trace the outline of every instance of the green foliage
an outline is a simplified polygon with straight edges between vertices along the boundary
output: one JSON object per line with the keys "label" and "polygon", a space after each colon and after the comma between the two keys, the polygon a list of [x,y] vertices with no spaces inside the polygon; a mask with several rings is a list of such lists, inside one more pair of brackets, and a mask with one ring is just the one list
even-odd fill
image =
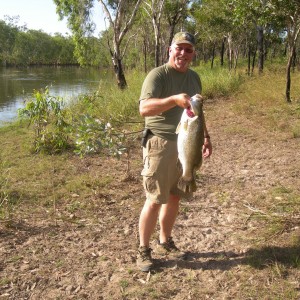
{"label": "green foliage", "polygon": [[66,116],[66,112],[63,108],[64,104],[62,98],[58,97],[50,96],[48,88],[43,91],[34,91],[33,96],[35,98],[27,102],[24,108],[19,110],[19,117],[29,117],[30,126],[32,123],[34,130],[34,135],[33,151],[36,153],[40,152],[51,153],[57,153],[69,147],[68,138],[67,134],[69,127],[65,120]]}
{"label": "green foliage", "polygon": [[94,25],[90,18],[91,10],[93,6],[93,0],[86,0],[82,1],[72,0],[67,1],[63,0],[54,0],[54,2],[57,6],[57,12],[62,20],[65,16],[68,20],[68,27],[72,30],[73,34],[73,39],[75,46],[74,52],[77,59],[81,66],[87,64],[87,57],[91,55],[90,46],[88,37],[93,33],[94,29]]}
{"label": "green foliage", "polygon": [[[80,1],[76,0],[54,0],[59,18],[67,18],[69,28],[72,32],[72,36],[64,37],[57,34],[53,36],[48,35],[40,30],[29,30],[25,27],[17,26],[15,21],[7,22],[0,20],[0,62],[7,65],[52,64],[77,64],[98,66],[102,68],[109,68],[113,63],[114,71],[124,64],[124,70],[135,68],[149,70],[154,64],[155,42],[155,36],[152,28],[151,19],[145,12],[145,7],[141,4],[134,26],[122,31],[130,20],[132,8],[138,1],[134,0],[122,1],[122,8],[118,1],[103,1],[102,5],[107,5],[112,18],[112,23],[107,22],[108,28],[99,33],[99,38],[91,36],[95,28],[92,18],[92,11],[95,1],[89,0]],[[211,59],[212,63],[219,53],[222,57],[221,65],[224,65],[225,52],[228,59],[239,61],[248,55],[250,68],[250,57],[255,69],[256,61],[260,56],[256,55],[257,49],[257,25],[264,29],[263,33],[265,49],[259,48],[259,53],[263,53],[265,61],[276,58],[287,60],[286,41],[291,39],[299,26],[299,1],[276,0],[268,1],[252,0],[247,2],[240,0],[227,1],[223,0],[218,1],[214,0],[172,1],[163,1],[164,16],[161,20],[159,35],[160,39],[162,58],[161,63],[166,59],[166,49],[173,34],[178,30],[189,30],[196,34],[198,42],[197,47],[199,51],[197,57],[197,64],[202,60],[207,61]],[[296,57],[299,57],[299,47],[295,47]],[[297,40],[296,35],[292,40]]]}
{"label": "green foliage", "polygon": [[6,24],[4,21],[0,20],[0,38],[1,42],[0,47],[0,61],[6,65],[24,65],[22,66],[38,64],[76,64],[77,62],[74,56],[74,43],[71,37],[64,37],[58,33],[52,36],[40,30],[27,30],[26,28],[17,26],[14,24]]}
{"label": "green foliage", "polygon": [[123,145],[124,135],[119,133],[113,128],[109,122],[105,122],[98,119],[96,119],[89,115],[81,115],[75,122],[73,126],[76,133],[75,144],[75,150],[74,152],[82,157],[88,154],[94,153],[98,153],[102,152],[106,149],[108,155],[116,156],[120,156],[126,149]]}
{"label": "green foliage", "polygon": [[11,52],[12,52],[16,36],[18,30],[17,28],[13,26],[7,25],[4,21],[0,20],[0,42],[1,40],[0,47],[0,63],[1,61],[5,64],[10,58]]}
{"label": "green foliage", "polygon": [[[66,121],[68,116],[62,98],[49,95],[49,91],[47,87],[44,91],[34,91],[34,99],[27,102],[24,108],[19,110],[19,117],[23,118],[25,117],[29,119],[29,127],[31,124],[34,130],[33,151],[36,153],[40,153],[52,154],[59,153],[72,147],[74,148],[74,152],[82,157],[89,154],[96,153],[104,153],[113,156],[120,156],[126,149],[123,145],[125,139],[124,134],[118,132],[110,125],[112,123],[92,117],[89,113],[81,114],[74,118],[71,124]],[[92,100],[83,111],[93,111],[93,96],[90,96]],[[90,99],[87,95],[81,98],[85,105]]]}

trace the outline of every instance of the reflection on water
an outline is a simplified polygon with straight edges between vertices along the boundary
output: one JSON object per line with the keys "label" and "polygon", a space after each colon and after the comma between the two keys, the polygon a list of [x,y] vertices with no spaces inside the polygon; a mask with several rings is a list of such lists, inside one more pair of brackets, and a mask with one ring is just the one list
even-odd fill
{"label": "reflection on water", "polygon": [[109,76],[112,76],[103,72],[101,73],[99,69],[91,68],[84,69],[77,67],[32,67],[23,69],[13,68],[0,68],[0,122],[10,121],[16,117],[18,109],[24,107],[24,101],[30,97],[34,90],[44,89],[47,85],[49,88],[50,95],[63,97],[66,101],[80,94],[90,93],[98,89],[100,81]]}

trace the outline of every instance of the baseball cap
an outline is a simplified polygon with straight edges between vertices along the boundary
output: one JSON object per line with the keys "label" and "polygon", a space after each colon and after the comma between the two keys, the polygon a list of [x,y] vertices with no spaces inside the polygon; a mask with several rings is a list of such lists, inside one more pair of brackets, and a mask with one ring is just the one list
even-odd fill
{"label": "baseball cap", "polygon": [[175,34],[172,41],[172,44],[180,44],[185,43],[189,44],[193,46],[195,46],[195,37],[191,34],[187,32],[179,32]]}

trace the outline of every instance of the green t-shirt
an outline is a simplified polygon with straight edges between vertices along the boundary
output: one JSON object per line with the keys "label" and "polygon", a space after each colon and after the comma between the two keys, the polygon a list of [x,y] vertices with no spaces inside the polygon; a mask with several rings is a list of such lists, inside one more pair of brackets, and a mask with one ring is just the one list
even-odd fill
{"label": "green t-shirt", "polygon": [[[140,98],[140,100],[151,98],[163,98],[182,93],[186,93],[191,97],[197,94],[201,94],[201,83],[199,75],[194,71],[190,69],[184,73],[177,71],[167,63],[150,71],[143,83]],[[175,132],[183,111],[182,107],[176,106],[156,116],[145,117],[145,127],[150,129],[153,133],[153,134],[165,139],[172,140],[177,140],[177,135]]]}

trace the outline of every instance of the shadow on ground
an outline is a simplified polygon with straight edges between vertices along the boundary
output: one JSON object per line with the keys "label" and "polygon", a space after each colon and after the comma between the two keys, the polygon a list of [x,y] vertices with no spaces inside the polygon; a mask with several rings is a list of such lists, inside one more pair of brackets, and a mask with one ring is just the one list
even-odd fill
{"label": "shadow on ground", "polygon": [[155,259],[155,271],[160,272],[167,268],[178,268],[198,270],[198,269],[207,270],[220,270],[224,271],[229,270],[239,265],[248,265],[257,269],[262,269],[278,264],[278,263],[290,268],[300,268],[300,245],[287,247],[274,247],[270,246],[257,249],[252,248],[243,254],[239,254],[232,252],[211,252],[199,253],[193,252],[187,253],[185,260],[175,261],[177,260],[159,259]]}

